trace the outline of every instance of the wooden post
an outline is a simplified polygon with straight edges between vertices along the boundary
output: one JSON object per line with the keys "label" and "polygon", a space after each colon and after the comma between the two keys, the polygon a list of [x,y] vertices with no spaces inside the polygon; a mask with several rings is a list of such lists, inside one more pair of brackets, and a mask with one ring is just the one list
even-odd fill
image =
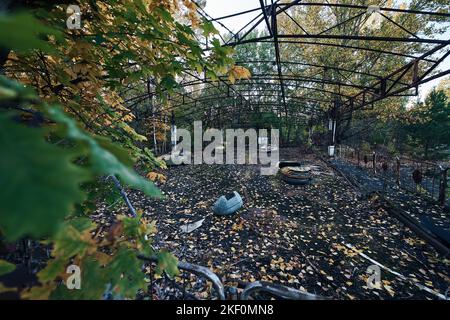
{"label": "wooden post", "polygon": [[439,203],[442,207],[443,206],[445,205],[446,197],[447,179],[447,170],[450,168],[446,168],[441,170],[441,178],[439,192]]}
{"label": "wooden post", "polygon": [[360,166],[360,151],[358,148],[357,153],[357,165]]}
{"label": "wooden post", "polygon": [[400,158],[398,157],[396,157],[396,181],[397,185],[400,185]]}

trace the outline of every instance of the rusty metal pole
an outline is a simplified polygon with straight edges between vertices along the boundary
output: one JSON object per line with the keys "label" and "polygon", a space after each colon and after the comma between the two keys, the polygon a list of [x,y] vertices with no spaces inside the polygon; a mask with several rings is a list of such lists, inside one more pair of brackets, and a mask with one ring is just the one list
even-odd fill
{"label": "rusty metal pole", "polygon": [[373,160],[372,158],[373,166],[373,173],[376,174],[376,154],[374,150],[373,152]]}
{"label": "rusty metal pole", "polygon": [[397,155],[396,160],[396,181],[397,185],[400,185],[400,159]]}
{"label": "rusty metal pole", "polygon": [[447,172],[449,168],[442,168],[441,166],[441,178],[439,192],[439,204],[442,206],[444,206],[446,201],[446,197],[447,179]]}

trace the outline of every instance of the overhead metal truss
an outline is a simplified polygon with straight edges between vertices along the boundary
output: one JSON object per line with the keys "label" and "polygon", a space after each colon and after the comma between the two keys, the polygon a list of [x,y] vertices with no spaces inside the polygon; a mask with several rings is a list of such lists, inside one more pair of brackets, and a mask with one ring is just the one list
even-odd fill
{"label": "overhead metal truss", "polygon": [[[375,102],[394,96],[413,96],[418,94],[418,86],[432,80],[449,74],[450,70],[436,72],[438,67],[450,54],[450,39],[425,38],[411,31],[400,23],[389,17],[390,12],[405,15],[428,15],[450,21],[449,13],[396,8],[378,7],[378,11],[386,23],[391,24],[403,32],[404,37],[392,37],[384,36],[336,33],[342,26],[367,14],[371,6],[323,2],[259,0],[260,7],[216,18],[212,17],[199,6],[197,11],[203,18],[222,27],[229,32],[229,37],[220,36],[224,46],[238,47],[258,43],[265,43],[273,47],[274,56],[272,60],[238,60],[237,64],[251,68],[260,65],[271,66],[270,72],[252,74],[250,79],[243,79],[231,84],[226,77],[219,77],[218,81],[209,78],[205,75],[186,70],[185,77],[180,83],[180,88],[167,98],[173,101],[173,110],[181,106],[193,109],[191,114],[204,110],[206,104],[216,100],[218,107],[224,107],[221,102],[231,98],[242,108],[270,105],[280,114],[287,115],[298,107],[298,113],[312,117],[323,111],[324,105],[342,114],[373,106]],[[300,56],[294,61],[282,60],[281,47],[286,45],[319,46],[334,47],[347,52],[361,52],[373,54],[380,58],[401,57],[405,64],[399,68],[382,74],[365,69],[328,65],[306,61]],[[296,20],[291,11],[307,7],[340,8],[350,11],[347,19],[318,32],[313,33]],[[235,17],[244,17],[251,13],[257,14],[235,34],[226,25],[224,20]],[[297,27],[298,33],[287,33],[279,28],[279,18],[282,14]],[[411,45],[411,52],[399,52],[383,48],[377,44],[398,43]],[[341,75],[340,80],[329,79],[326,75],[330,70]],[[207,96],[197,94],[206,88],[214,88],[215,92]],[[132,99],[132,106],[137,104],[149,95],[145,94]],[[265,29],[265,35],[255,37],[253,31],[259,29]],[[299,66],[302,70],[317,71],[314,75],[298,72]],[[351,89],[351,93],[341,92],[343,88]],[[357,83],[354,79],[363,79]],[[413,49],[420,45],[420,50]],[[211,50],[205,46],[205,51]],[[293,66],[298,70],[292,71]]]}

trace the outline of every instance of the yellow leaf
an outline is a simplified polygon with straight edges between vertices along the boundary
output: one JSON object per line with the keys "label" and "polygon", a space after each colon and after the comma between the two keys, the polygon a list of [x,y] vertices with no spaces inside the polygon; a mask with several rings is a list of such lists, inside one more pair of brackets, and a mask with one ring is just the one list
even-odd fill
{"label": "yellow leaf", "polygon": [[237,231],[243,230],[243,227],[244,221],[241,221],[239,224],[235,223],[234,225],[233,223],[232,230]]}
{"label": "yellow leaf", "polygon": [[234,84],[235,82],[235,80],[244,79],[249,79],[251,76],[251,74],[249,70],[244,67],[240,66],[234,66],[229,70],[228,74],[228,78],[230,82]]}
{"label": "yellow leaf", "polygon": [[154,172],[151,172],[147,173],[146,177],[150,180],[154,182],[159,181],[157,182],[165,183],[166,181],[166,177],[165,175]]}
{"label": "yellow leaf", "polygon": [[0,284],[0,293],[11,292],[17,291],[16,290],[16,288],[12,288],[6,287],[1,283]]}
{"label": "yellow leaf", "polygon": [[51,293],[56,287],[56,283],[54,282],[49,282],[41,286],[37,286],[32,288],[25,291],[21,294],[21,298],[25,299],[34,300],[48,300]]}
{"label": "yellow leaf", "polygon": [[228,77],[229,81],[233,84],[235,83],[235,78],[233,74],[231,73],[229,73]]}

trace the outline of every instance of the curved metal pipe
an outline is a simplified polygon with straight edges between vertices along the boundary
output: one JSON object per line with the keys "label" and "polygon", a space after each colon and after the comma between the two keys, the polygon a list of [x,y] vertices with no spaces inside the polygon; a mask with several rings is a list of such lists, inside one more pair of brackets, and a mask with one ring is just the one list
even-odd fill
{"label": "curved metal pipe", "polygon": [[[182,261],[178,262],[178,268],[182,270],[188,271],[199,276],[206,278],[212,283],[214,288],[218,295],[219,300],[225,300],[225,292],[224,287],[217,275],[207,268],[202,266],[197,265]],[[158,259],[155,257],[146,257],[139,254],[138,258],[148,262],[157,263]]]}
{"label": "curved metal pipe", "polygon": [[215,290],[217,293],[220,300],[225,300],[225,294],[224,287],[221,282],[217,275],[207,268],[202,266],[196,265],[181,261],[181,262],[178,263],[178,268],[184,270],[188,271],[199,276],[202,276],[206,278],[211,281]]}
{"label": "curved metal pipe", "polygon": [[257,281],[247,285],[241,294],[241,300],[249,300],[249,298],[253,293],[260,292],[266,292],[274,295],[283,299],[298,300],[328,300],[329,298],[317,295],[291,288],[281,285],[274,284],[262,281]]}

